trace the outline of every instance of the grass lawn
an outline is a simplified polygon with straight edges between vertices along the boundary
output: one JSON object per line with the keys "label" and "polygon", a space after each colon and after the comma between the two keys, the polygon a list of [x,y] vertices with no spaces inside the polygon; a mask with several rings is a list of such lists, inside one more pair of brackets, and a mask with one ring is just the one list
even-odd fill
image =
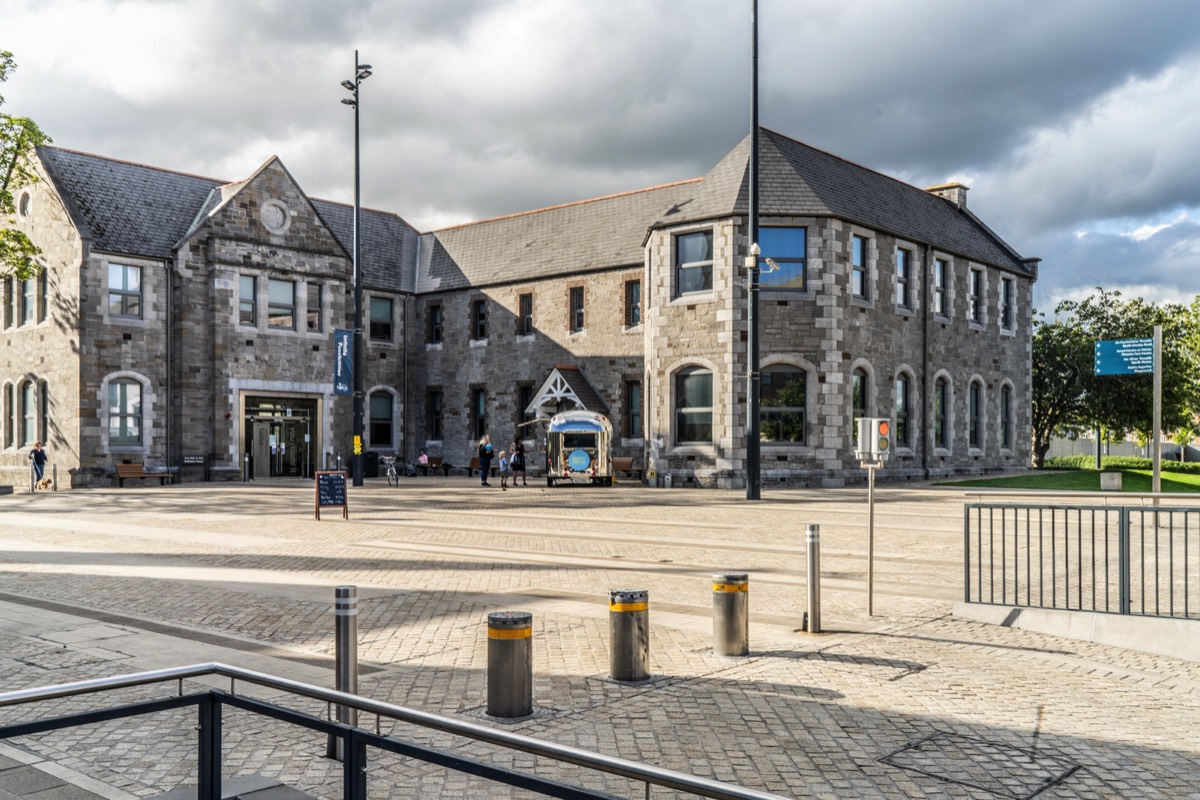
{"label": "grass lawn", "polygon": [[[1093,470],[1045,470],[1017,476],[978,479],[943,483],[938,485],[1003,489],[1032,489],[1056,491],[1100,491],[1100,472]],[[1161,491],[1166,492],[1191,493],[1200,492],[1200,474],[1176,473],[1162,471],[1161,476]],[[1123,474],[1123,491],[1142,493],[1152,491],[1152,472],[1148,470],[1125,470]]]}

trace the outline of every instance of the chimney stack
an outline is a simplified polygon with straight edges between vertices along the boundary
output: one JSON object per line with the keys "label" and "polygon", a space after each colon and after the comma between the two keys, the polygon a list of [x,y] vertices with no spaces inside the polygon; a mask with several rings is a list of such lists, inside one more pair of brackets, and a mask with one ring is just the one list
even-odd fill
{"label": "chimney stack", "polygon": [[925,191],[947,200],[962,208],[967,206],[966,197],[969,187],[959,182],[951,182],[944,184],[928,187]]}

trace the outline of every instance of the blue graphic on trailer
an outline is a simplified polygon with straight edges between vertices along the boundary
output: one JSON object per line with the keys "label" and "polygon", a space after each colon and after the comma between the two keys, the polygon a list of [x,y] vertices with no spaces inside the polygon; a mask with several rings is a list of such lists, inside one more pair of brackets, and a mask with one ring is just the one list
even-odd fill
{"label": "blue graphic on trailer", "polygon": [[1149,338],[1100,341],[1095,342],[1095,375],[1153,374],[1154,368],[1154,338]]}
{"label": "blue graphic on trailer", "polygon": [[591,458],[587,452],[583,450],[574,450],[568,457],[567,463],[571,470],[578,472],[586,471],[589,467],[591,463]]}

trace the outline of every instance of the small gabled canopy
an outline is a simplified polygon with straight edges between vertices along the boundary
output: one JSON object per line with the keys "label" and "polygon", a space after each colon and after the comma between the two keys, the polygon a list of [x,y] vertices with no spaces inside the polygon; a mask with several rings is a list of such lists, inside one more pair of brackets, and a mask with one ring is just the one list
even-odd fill
{"label": "small gabled canopy", "polygon": [[608,406],[577,366],[557,365],[551,372],[524,412],[539,415],[543,409],[567,410],[571,407],[598,412],[610,416]]}

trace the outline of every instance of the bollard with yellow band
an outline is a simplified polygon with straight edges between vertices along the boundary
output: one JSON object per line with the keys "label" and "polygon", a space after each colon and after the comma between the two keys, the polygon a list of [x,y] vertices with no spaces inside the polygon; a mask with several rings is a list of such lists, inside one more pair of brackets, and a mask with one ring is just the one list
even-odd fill
{"label": "bollard with yellow band", "polygon": [[518,718],[530,716],[533,712],[532,697],[532,613],[519,611],[489,612],[487,620],[488,625],[487,712],[489,716],[505,718]]}
{"label": "bollard with yellow band", "polygon": [[631,682],[644,682],[650,679],[649,665],[648,590],[610,590],[609,596],[610,624],[610,676],[613,680]]}
{"label": "bollard with yellow band", "polygon": [[717,573],[712,575],[713,607],[713,654],[724,656],[745,656],[749,654],[748,630],[748,574],[743,572],[736,573]]}

